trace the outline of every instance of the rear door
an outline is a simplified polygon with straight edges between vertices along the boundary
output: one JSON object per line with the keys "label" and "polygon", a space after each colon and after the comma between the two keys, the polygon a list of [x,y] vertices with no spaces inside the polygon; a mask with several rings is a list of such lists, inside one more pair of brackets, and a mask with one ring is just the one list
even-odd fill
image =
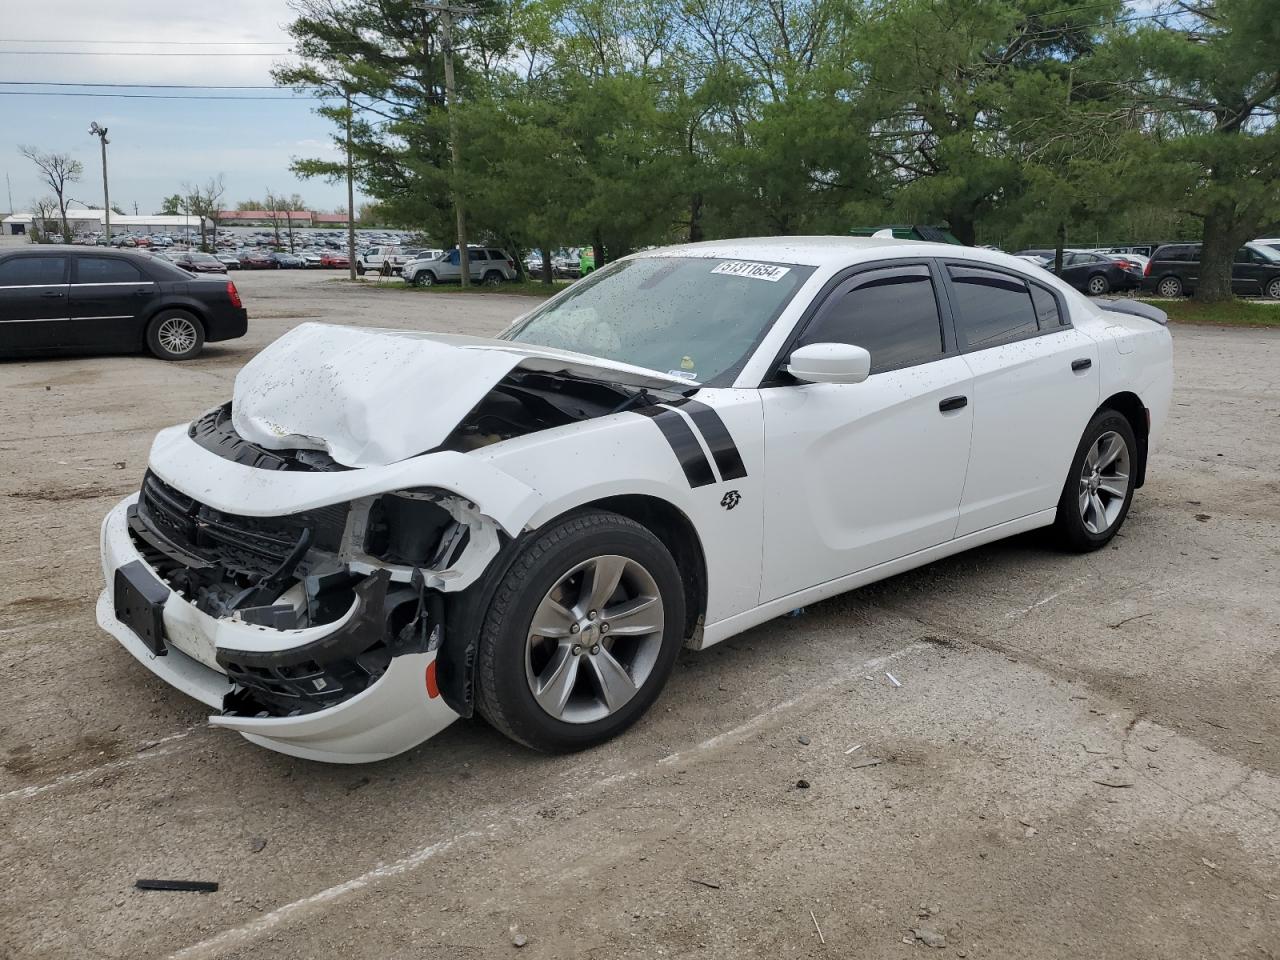
{"label": "rear door", "polygon": [[157,293],[157,284],[142,273],[141,269],[127,258],[98,254],[74,256],[70,298],[71,321],[68,334],[74,346],[104,349],[132,349],[141,345],[144,314]]}
{"label": "rear door", "polygon": [[1259,254],[1245,246],[1236,251],[1232,268],[1232,291],[1237,295],[1255,296],[1261,294],[1264,287],[1263,277],[1269,273],[1265,262]]}
{"label": "rear door", "polygon": [[63,345],[69,319],[68,302],[68,258],[63,255],[28,254],[24,253],[0,260],[0,351],[56,348]]}
{"label": "rear door", "polygon": [[956,533],[958,537],[1051,508],[1057,504],[1076,447],[1099,401],[1098,347],[1091,338],[1071,326],[1064,302],[1052,289],[1018,273],[962,262],[947,262],[944,272],[960,349],[972,373],[973,423],[972,443]]}

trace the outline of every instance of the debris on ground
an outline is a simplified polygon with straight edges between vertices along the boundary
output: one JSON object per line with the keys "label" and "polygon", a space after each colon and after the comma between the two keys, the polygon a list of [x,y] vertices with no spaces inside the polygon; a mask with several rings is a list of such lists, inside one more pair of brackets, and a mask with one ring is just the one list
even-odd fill
{"label": "debris on ground", "polygon": [[137,879],[135,883],[135,888],[142,890],[207,893],[216,892],[219,888],[219,883],[210,881],[172,880],[161,879]]}
{"label": "debris on ground", "polygon": [[787,618],[798,618],[802,616],[806,613],[806,607],[798,607],[787,612],[784,616]]}
{"label": "debris on ground", "polygon": [[885,675],[894,687],[901,687],[902,685],[900,681],[892,674],[886,671]]}
{"label": "debris on ground", "polygon": [[885,761],[881,758],[868,758],[851,765],[849,769],[857,769],[878,765]]}
{"label": "debris on ground", "polygon": [[523,934],[515,931],[512,935],[512,943],[515,948],[523,948],[528,942],[527,937]]}
{"label": "debris on ground", "polygon": [[864,744],[857,744],[852,746],[845,751],[845,755],[848,755],[862,748]]}
{"label": "debris on ground", "polygon": [[809,781],[805,779],[799,779],[796,783],[796,789],[809,789],[810,785]]}
{"label": "debris on ground", "polygon": [[267,844],[267,839],[259,837],[257,838],[251,838],[249,842],[250,849],[254,853],[259,853],[264,849]]}
{"label": "debris on ground", "polygon": [[719,883],[713,881],[692,877],[687,878],[690,882],[713,889],[719,889],[721,888]]}
{"label": "debris on ground", "polygon": [[805,746],[810,745],[811,741],[809,737],[804,735],[800,735],[797,739],[798,743]]}
{"label": "debris on ground", "polygon": [[815,929],[818,934],[821,944],[826,945],[825,937],[819,925],[813,910],[809,910]]}
{"label": "debris on ground", "polygon": [[1093,782],[1102,786],[1114,789],[1125,789],[1134,787],[1134,782],[1116,778],[1117,779],[1094,779]]}
{"label": "debris on ground", "polygon": [[946,936],[929,927],[918,927],[912,929],[912,933],[915,938],[924,944],[929,947],[942,949],[946,947]]}

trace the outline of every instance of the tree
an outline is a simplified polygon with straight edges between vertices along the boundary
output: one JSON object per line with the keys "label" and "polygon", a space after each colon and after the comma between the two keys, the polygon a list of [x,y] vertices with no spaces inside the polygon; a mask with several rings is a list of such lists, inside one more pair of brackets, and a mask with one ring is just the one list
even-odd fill
{"label": "tree", "polygon": [[201,249],[207,250],[206,237],[206,221],[212,222],[214,230],[214,238],[216,243],[216,234],[225,188],[224,178],[222,173],[208,180],[201,186],[194,186],[188,183],[183,183],[183,192],[186,198],[187,210],[201,218]]}
{"label": "tree", "polygon": [[183,195],[177,193],[163,199],[159,214],[167,216],[177,216],[182,214],[185,206]]}
{"label": "tree", "polygon": [[69,199],[66,195],[67,184],[79,182],[83,172],[83,164],[68,154],[40,151],[36,146],[19,146],[19,152],[38,167],[45,181],[53,191],[60,215],[63,240],[68,243],[72,240],[66,214]]}
{"label": "tree", "polygon": [[49,242],[49,235],[48,222],[53,219],[58,207],[56,199],[52,197],[45,197],[31,201],[32,218],[31,235],[32,242],[37,243]]}
{"label": "tree", "polygon": [[1131,88],[1136,101],[1150,113],[1148,136],[1155,146],[1151,181],[1160,183],[1168,200],[1200,222],[1203,242],[1195,298],[1209,302],[1232,297],[1231,272],[1236,249],[1280,217],[1280,124],[1276,123],[1280,105],[1280,20],[1273,0],[1184,0],[1163,3],[1154,19],[1117,44],[1115,55],[1138,63],[1140,76]]}

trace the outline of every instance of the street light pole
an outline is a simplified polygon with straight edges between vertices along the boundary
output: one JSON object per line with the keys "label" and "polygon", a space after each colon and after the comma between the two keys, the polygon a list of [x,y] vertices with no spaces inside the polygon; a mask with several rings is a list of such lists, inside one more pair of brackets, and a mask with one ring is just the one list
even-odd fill
{"label": "street light pole", "polygon": [[91,122],[89,130],[91,134],[99,137],[101,146],[103,177],[104,203],[104,230],[107,247],[111,245],[110,217],[111,213],[109,198],[107,162],[107,152],[106,148],[109,141],[107,137],[108,131],[106,127],[101,127],[95,122]]}
{"label": "street light pole", "polygon": [[423,2],[419,5],[425,10],[439,12],[441,19],[446,101],[446,108],[448,117],[451,160],[454,177],[454,195],[460,268],[460,286],[467,287],[470,282],[469,249],[467,237],[463,193],[459,180],[461,161],[457,123],[452,38],[452,19],[454,14],[467,15],[477,12],[475,8],[453,6],[446,3]]}

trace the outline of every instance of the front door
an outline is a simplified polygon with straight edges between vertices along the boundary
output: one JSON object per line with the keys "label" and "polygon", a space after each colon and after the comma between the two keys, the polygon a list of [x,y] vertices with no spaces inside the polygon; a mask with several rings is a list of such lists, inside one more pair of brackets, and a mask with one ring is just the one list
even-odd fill
{"label": "front door", "polygon": [[63,345],[69,315],[68,308],[67,257],[63,255],[23,254],[0,260],[0,351],[56,348]]}
{"label": "front door", "polygon": [[972,416],[971,375],[944,325],[937,294],[940,278],[927,262],[861,268],[833,289],[795,345],[835,341],[862,346],[872,354],[869,379],[857,384],[780,383],[762,388],[765,422],[766,485],[762,603],[949,541],[954,536],[969,450]]}
{"label": "front door", "polygon": [[142,345],[141,313],[154,298],[157,285],[126,258],[103,255],[76,255],[71,287],[69,338],[72,346],[102,349],[136,349]]}

